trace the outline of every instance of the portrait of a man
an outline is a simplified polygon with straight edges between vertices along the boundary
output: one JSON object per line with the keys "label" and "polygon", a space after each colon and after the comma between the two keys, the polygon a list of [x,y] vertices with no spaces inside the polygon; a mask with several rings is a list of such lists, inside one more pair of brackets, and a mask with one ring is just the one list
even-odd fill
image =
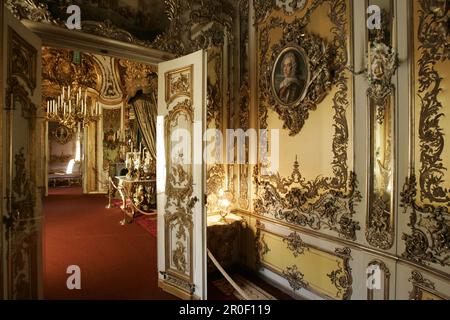
{"label": "portrait of a man", "polygon": [[303,53],[295,48],[287,48],[281,52],[275,63],[272,75],[272,87],[278,102],[284,105],[291,105],[299,101],[303,95],[307,83],[308,75],[308,71],[305,59]]}

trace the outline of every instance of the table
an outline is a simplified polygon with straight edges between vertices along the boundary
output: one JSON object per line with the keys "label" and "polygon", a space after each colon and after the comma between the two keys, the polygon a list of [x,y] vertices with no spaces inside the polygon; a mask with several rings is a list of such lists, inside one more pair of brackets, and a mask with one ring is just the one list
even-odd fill
{"label": "table", "polygon": [[[239,240],[241,229],[246,226],[243,218],[235,214],[228,214],[224,219],[219,214],[208,216],[207,221],[207,247],[222,267],[225,269],[229,268],[235,264],[239,258]],[[217,270],[211,261],[208,261],[208,274]]]}
{"label": "table", "polygon": [[156,179],[143,180],[130,178],[126,176],[117,176],[114,178],[118,181],[116,185],[110,177],[110,184],[120,193],[122,204],[120,208],[124,213],[124,219],[120,222],[122,225],[131,223],[137,214],[141,214],[151,216],[155,216],[157,212],[153,209],[156,209]]}

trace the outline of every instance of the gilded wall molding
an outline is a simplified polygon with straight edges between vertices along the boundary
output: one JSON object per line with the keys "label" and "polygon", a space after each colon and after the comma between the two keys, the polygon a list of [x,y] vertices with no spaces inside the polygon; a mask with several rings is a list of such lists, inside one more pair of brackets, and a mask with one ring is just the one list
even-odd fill
{"label": "gilded wall molding", "polygon": [[360,229],[359,222],[352,220],[355,214],[354,205],[362,199],[359,191],[357,191],[357,183],[356,176],[351,172],[347,189],[348,193],[344,194],[331,188],[332,183],[328,178],[318,177],[313,181],[305,181],[300,172],[297,159],[294,163],[294,168],[290,177],[286,178],[282,178],[279,174],[266,177],[261,177],[258,183],[260,189],[259,196],[254,202],[254,209],[257,214],[262,215],[271,215],[276,219],[316,230],[320,230],[324,228],[337,232],[340,237],[351,240],[356,240],[356,231]]}
{"label": "gilded wall molding", "polygon": [[37,52],[36,48],[23,39],[15,30],[8,26],[8,73],[8,77],[14,76],[23,80],[31,91],[32,93],[36,87],[37,75],[36,76],[37,68]]}
{"label": "gilded wall molding", "polygon": [[[419,119],[415,128],[419,143],[412,148],[420,153],[417,173],[413,160],[410,176],[406,178],[401,195],[401,206],[409,216],[409,227],[412,231],[403,234],[402,239],[405,243],[405,251],[402,256],[409,260],[423,265],[438,264],[442,266],[450,266],[450,231],[450,190],[444,187],[446,169],[443,164],[444,138],[443,124],[442,119],[445,115],[443,111],[444,106],[440,95],[442,91],[442,78],[438,67],[440,63],[450,59],[450,51],[448,47],[447,34],[442,32],[442,28],[447,22],[448,14],[441,15],[436,13],[429,0],[418,0],[416,4],[419,21],[415,34],[415,40],[419,43],[417,72],[418,76],[416,80],[418,100],[416,104],[420,106]],[[415,139],[413,134],[410,139]]]}
{"label": "gilded wall molding", "polygon": [[[357,180],[355,174],[348,170],[348,159],[349,129],[346,114],[349,104],[349,92],[348,77],[345,68],[348,60],[347,47],[347,20],[346,16],[347,8],[346,1],[315,0],[311,2],[302,16],[296,17],[292,23],[285,28],[285,39],[292,39],[295,35],[293,24],[301,29],[309,23],[311,16],[316,9],[323,5],[329,5],[330,9],[328,15],[333,27],[331,31],[332,39],[330,43],[334,51],[333,65],[338,69],[334,70],[333,85],[336,89],[332,107],[334,114],[334,131],[332,147],[333,157],[332,166],[333,176],[327,178],[319,177],[312,181],[304,181],[298,170],[298,163],[294,165],[294,172],[291,177],[283,178],[278,176],[270,177],[259,176],[260,167],[255,167],[258,197],[253,204],[258,214],[271,214],[278,219],[284,220],[290,223],[302,226],[307,226],[315,230],[319,230],[325,227],[336,232],[341,236],[347,239],[356,240],[356,230],[360,229],[358,222],[351,220],[354,213],[354,205],[362,199],[357,187]],[[260,69],[260,79],[267,75],[267,56],[269,51],[269,32],[275,27],[285,25],[281,18],[273,17],[266,23],[260,22],[258,26],[261,53],[259,57],[260,63],[265,66]],[[263,102],[259,108],[260,128],[267,128],[268,107]],[[296,182],[299,186],[291,192],[282,186],[286,181]],[[293,205],[283,197],[289,196],[297,205]],[[263,84],[260,89],[261,99],[266,100],[261,89],[267,88]],[[298,125],[294,132],[302,126]]]}
{"label": "gilded wall molding", "polygon": [[30,179],[30,171],[27,164],[28,159],[25,157],[24,148],[21,148],[18,153],[14,155],[14,175],[12,181],[12,196],[8,206],[11,210],[8,215],[3,218],[3,222],[6,227],[6,238],[9,243],[9,249],[7,252],[7,258],[10,266],[8,279],[10,291],[8,295],[14,299],[28,299],[36,296],[36,292],[32,292],[36,284],[32,283],[38,279],[33,277],[30,265],[33,266],[38,262],[34,260],[33,252],[38,240],[38,225],[35,216],[34,208],[35,198],[32,192],[34,186]]}
{"label": "gilded wall molding", "polygon": [[188,292],[192,296],[195,292],[195,284],[191,283],[192,282],[185,281],[176,277],[174,277],[170,274],[166,272],[160,271],[161,275],[163,275],[165,281],[170,284],[176,287],[181,288]]}
{"label": "gilded wall molding", "polygon": [[419,180],[421,201],[429,201],[432,203],[445,204],[450,205],[450,190],[442,186],[445,177],[444,173],[446,169],[443,165],[442,160],[442,154],[444,147],[444,135],[441,123],[442,117],[445,115],[442,113],[444,106],[439,97],[442,91],[441,85],[442,77],[439,73],[437,66],[440,62],[450,59],[450,52],[448,42],[448,33],[442,32],[442,28],[447,22],[447,15],[441,16],[435,14],[431,9],[430,0],[420,0],[419,23],[417,37],[420,44],[418,70],[419,76],[418,80],[419,86],[418,94],[421,107],[419,121],[419,130],[418,134],[420,141],[420,173]]}
{"label": "gilded wall molding", "polygon": [[[192,288],[194,270],[193,261],[193,209],[199,199],[193,196],[193,159],[184,159],[189,156],[181,153],[175,155],[171,154],[172,150],[171,141],[172,131],[185,124],[192,135],[194,119],[194,110],[192,104],[192,71],[192,67],[166,72],[165,79],[167,83],[165,91],[168,113],[165,118],[166,138],[166,159],[168,159],[166,181],[166,198],[164,219],[165,229],[164,233],[165,249],[165,264],[164,277],[167,282],[185,291]],[[173,103],[174,95],[185,96],[184,100],[179,99],[177,103]],[[173,86],[173,82],[182,84],[182,87]],[[193,146],[191,141],[190,147],[192,151]],[[180,75],[186,76],[181,80]],[[190,81],[181,81],[186,78]],[[191,151],[191,158],[194,152]],[[183,94],[179,94],[180,89]]]}
{"label": "gilded wall molding", "polygon": [[395,236],[395,231],[390,203],[386,202],[380,195],[373,195],[371,201],[371,210],[367,217],[366,232],[366,239],[369,244],[375,247],[380,248],[386,250],[392,248],[394,242]]}
{"label": "gilded wall molding", "polygon": [[255,236],[256,262],[255,264],[257,268],[261,267],[261,257],[262,257],[267,254],[270,250],[267,244],[264,239],[264,235],[261,235],[261,230],[265,230],[265,224],[260,221],[261,220],[256,220],[256,232]]}
{"label": "gilded wall molding", "polygon": [[[389,300],[390,294],[390,280],[391,274],[389,269],[384,262],[383,262],[379,260],[373,260],[368,264],[368,268],[375,267],[375,266],[380,269],[379,270],[383,272],[384,281],[384,285],[383,292],[384,290],[383,299],[385,300]],[[373,295],[374,291],[375,290],[368,287],[367,292],[367,300],[373,300]],[[371,276],[374,276],[370,273],[367,280],[369,281]]]}
{"label": "gilded wall molding", "polygon": [[402,256],[407,259],[420,264],[437,263],[443,266],[450,266],[450,249],[448,245],[450,242],[450,236],[449,229],[450,223],[449,206],[441,206],[427,205],[419,206],[416,201],[417,193],[417,180],[415,175],[406,178],[403,190],[401,193],[401,205],[404,209],[404,214],[411,210],[408,226],[412,229],[412,234],[403,233],[402,240],[404,240],[406,248]]}
{"label": "gilded wall molding", "polygon": [[119,41],[140,45],[146,47],[151,47],[151,43],[147,41],[143,41],[136,38],[130,33],[127,31],[116,27],[108,18],[102,22],[94,21],[82,21],[82,32],[100,36]]}
{"label": "gilded wall molding", "polygon": [[350,300],[352,293],[352,282],[353,282],[351,273],[351,269],[349,263],[350,258],[351,260],[351,249],[346,247],[341,249],[339,248],[335,249],[336,256],[337,256],[343,259],[343,265],[338,261],[339,269],[333,271],[327,275],[333,284],[334,284],[338,291],[337,296],[342,295],[344,300]]}
{"label": "gilded wall molding", "polygon": [[[292,43],[300,45],[308,52],[309,63],[313,66],[311,70],[312,76],[308,84],[308,92],[305,102],[306,108],[296,108],[295,114],[289,116],[289,112],[283,118],[283,112],[277,111],[285,122],[286,127],[290,130],[291,135],[296,135],[301,129],[308,116],[308,110],[314,110],[316,106],[323,98],[332,85],[337,87],[338,91],[333,99],[334,103],[333,108],[336,113],[335,120],[338,125],[336,131],[341,130],[341,126],[347,127],[345,116],[345,111],[348,105],[347,92],[348,94],[347,76],[345,70],[348,60],[346,31],[347,25],[346,12],[347,8],[345,0],[334,1],[326,0],[315,0],[310,5],[303,16],[295,18],[291,24],[278,17],[272,17],[269,22],[265,24],[259,23],[260,50],[259,61],[261,66],[260,71],[260,79],[266,81],[260,81],[260,99],[266,103],[262,109],[268,108],[273,102],[269,95],[270,87],[267,83],[268,72],[272,65],[268,62],[273,51]],[[308,34],[304,29],[310,21],[312,13],[319,7],[329,3],[330,9],[328,16],[334,26],[330,31],[333,37],[329,44],[314,35]],[[275,28],[283,28],[282,42],[269,49],[269,33]],[[266,4],[269,9],[274,7],[269,4]],[[266,111],[260,109],[260,113],[264,114]],[[306,45],[301,44],[306,40]],[[343,121],[337,121],[344,117]],[[317,56],[319,52],[323,53]]]}
{"label": "gilded wall molding", "polygon": [[[27,91],[24,86],[20,83],[16,77],[10,77],[7,82],[8,85],[6,89],[5,100],[5,104],[4,106],[6,110],[16,110],[16,101],[20,102],[21,109],[20,107],[21,116],[26,119],[31,120],[36,116],[37,112],[37,108],[32,102]],[[31,121],[29,121],[27,126],[32,127],[34,123]]]}
{"label": "gilded wall molding", "polygon": [[[18,20],[27,20],[55,25],[61,28],[66,28],[65,21],[62,21],[53,17],[46,4],[39,3],[35,0],[23,0],[19,1],[15,0],[6,0],[6,6]],[[147,47],[152,47],[152,43],[148,41],[143,41],[136,38],[127,31],[117,27],[109,20],[107,19],[101,22],[97,21],[82,21],[82,32],[112,39],[123,42],[135,44]]]}
{"label": "gilded wall molding", "polygon": [[[302,288],[326,298],[341,298],[344,300],[350,299],[353,291],[352,287],[353,281],[350,264],[351,254],[351,250],[349,247],[337,248],[333,251],[329,251],[308,243],[304,242],[299,233],[293,232],[286,236],[274,231],[270,231],[260,220],[257,220],[256,227],[256,246],[258,254],[257,259],[258,262],[257,267],[264,267],[287,279],[294,292]],[[323,273],[323,277],[327,277],[336,290],[335,292],[331,292],[327,289],[318,285],[317,280],[311,272],[305,269],[305,273],[309,272],[307,280],[300,267],[307,261],[314,263],[309,259],[323,259],[316,263],[326,263],[333,261],[332,273],[327,274]],[[280,248],[278,242],[287,245],[287,248],[292,256],[282,260],[273,260],[274,257],[268,257],[267,254],[274,250],[273,246]]]}
{"label": "gilded wall molding", "polygon": [[[306,24],[305,20],[297,19],[292,23],[288,23],[281,18],[277,17],[272,17],[267,25],[264,26],[261,31],[260,72],[261,70],[259,87],[260,97],[260,101],[264,103],[264,108],[269,108],[275,111],[283,122],[284,128],[288,130],[291,136],[295,136],[300,132],[309,116],[309,112],[316,110],[317,106],[325,97],[335,82],[334,76],[337,72],[338,67],[333,59],[337,53],[337,49],[320,37],[310,33],[305,30]],[[308,76],[306,81],[303,85],[303,93],[294,101],[287,103],[280,100],[275,92],[273,81],[275,70],[271,70],[277,65],[280,58],[287,52],[297,50],[304,57]],[[283,35],[280,41],[269,48],[269,32],[276,28],[282,28]]]}
{"label": "gilded wall molding", "polygon": [[448,300],[449,298],[442,294],[437,291],[435,284],[431,281],[423,277],[421,273],[417,271],[412,271],[411,278],[409,278],[409,282],[412,283],[412,291],[410,291],[409,300]]}
{"label": "gilded wall molding", "polygon": [[[218,52],[211,47],[208,53],[208,63],[213,64],[213,68],[208,68],[207,91],[207,125],[213,123],[216,129],[221,129],[221,120],[223,104],[222,93],[223,84],[222,65],[223,60],[221,51]],[[214,77],[209,73],[214,71]],[[213,82],[213,78],[215,78],[215,82]]]}

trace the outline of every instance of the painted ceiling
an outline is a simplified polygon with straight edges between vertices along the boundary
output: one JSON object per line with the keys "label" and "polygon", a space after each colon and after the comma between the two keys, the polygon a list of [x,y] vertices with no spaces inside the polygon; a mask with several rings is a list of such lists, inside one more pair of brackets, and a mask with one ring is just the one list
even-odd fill
{"label": "painted ceiling", "polygon": [[63,21],[67,19],[69,15],[65,12],[68,6],[74,4],[79,6],[81,10],[81,21],[95,21],[100,22],[111,21],[114,26],[127,31],[136,38],[145,41],[152,41],[158,35],[164,32],[169,23],[165,10],[164,0],[40,0],[39,2],[46,4],[53,17],[57,18]]}

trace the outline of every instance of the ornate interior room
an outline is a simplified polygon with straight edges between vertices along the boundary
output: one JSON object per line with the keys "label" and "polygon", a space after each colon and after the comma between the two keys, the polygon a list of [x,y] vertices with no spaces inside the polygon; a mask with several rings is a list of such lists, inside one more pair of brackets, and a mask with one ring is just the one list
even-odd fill
{"label": "ornate interior room", "polygon": [[[39,0],[0,0],[0,55],[1,155],[0,300],[45,299],[326,300],[448,300],[450,296],[450,147],[450,129],[450,0]],[[80,28],[72,28],[70,22],[79,19]],[[79,10],[67,11],[72,4]]]}

